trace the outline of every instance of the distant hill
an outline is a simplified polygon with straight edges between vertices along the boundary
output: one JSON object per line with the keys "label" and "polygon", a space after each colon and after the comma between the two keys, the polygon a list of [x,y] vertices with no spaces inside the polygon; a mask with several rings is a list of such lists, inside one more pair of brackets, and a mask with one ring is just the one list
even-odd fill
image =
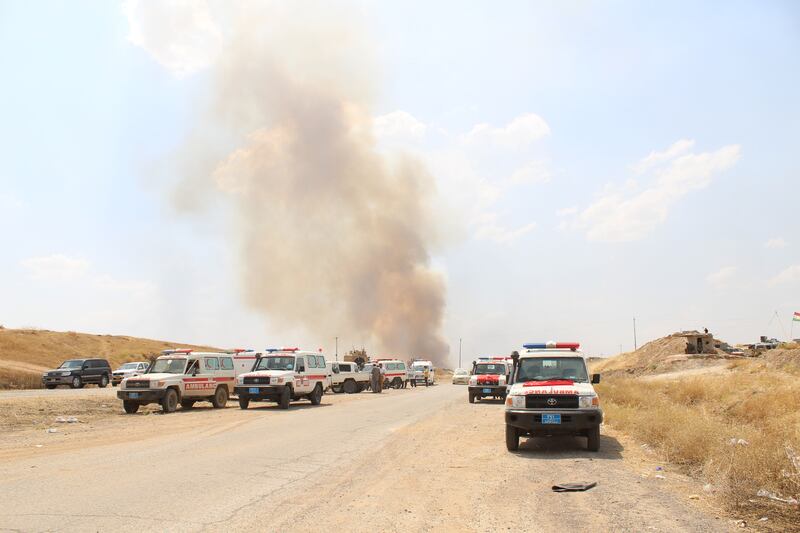
{"label": "distant hill", "polygon": [[40,376],[42,371],[58,366],[65,359],[85,357],[96,357],[108,359],[113,369],[125,362],[146,359],[146,354],[153,354],[169,348],[188,348],[200,350],[220,351],[216,348],[125,336],[104,335],[70,332],[60,332],[32,329],[12,329],[0,328],[0,388],[32,386]]}

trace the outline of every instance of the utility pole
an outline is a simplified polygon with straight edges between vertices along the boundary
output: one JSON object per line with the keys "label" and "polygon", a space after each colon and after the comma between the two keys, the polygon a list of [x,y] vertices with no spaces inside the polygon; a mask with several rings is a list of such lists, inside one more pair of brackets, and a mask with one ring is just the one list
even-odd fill
{"label": "utility pole", "polygon": [[339,336],[335,337],[335,359],[337,363],[338,361],[338,337]]}
{"label": "utility pole", "polygon": [[462,368],[461,364],[462,362],[462,340],[463,339],[459,338],[459,363],[458,368]]}
{"label": "utility pole", "polygon": [[634,316],[633,319],[633,325],[634,345],[634,351],[638,349],[637,341],[636,328],[636,320]]}

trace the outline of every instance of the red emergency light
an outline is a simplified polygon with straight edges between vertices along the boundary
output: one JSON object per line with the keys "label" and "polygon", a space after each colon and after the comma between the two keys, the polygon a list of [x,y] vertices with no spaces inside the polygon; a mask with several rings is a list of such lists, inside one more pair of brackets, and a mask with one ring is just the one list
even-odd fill
{"label": "red emergency light", "polygon": [[299,351],[299,348],[297,347],[284,347],[280,348],[280,351],[285,352],[294,352]]}

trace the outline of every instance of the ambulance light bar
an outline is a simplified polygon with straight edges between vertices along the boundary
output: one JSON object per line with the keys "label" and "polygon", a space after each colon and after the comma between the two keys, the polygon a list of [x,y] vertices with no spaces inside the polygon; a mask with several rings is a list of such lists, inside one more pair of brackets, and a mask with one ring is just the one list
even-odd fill
{"label": "ambulance light bar", "polygon": [[280,351],[285,352],[294,352],[299,351],[299,348],[297,347],[282,347],[280,350]]}
{"label": "ambulance light bar", "polygon": [[192,352],[192,350],[190,349],[166,349],[168,350],[164,350],[160,353],[163,355],[178,354],[188,354]]}
{"label": "ambulance light bar", "polygon": [[551,341],[546,343],[534,343],[524,344],[522,348],[529,349],[565,349],[576,350],[580,347],[580,343],[572,342],[558,343]]}

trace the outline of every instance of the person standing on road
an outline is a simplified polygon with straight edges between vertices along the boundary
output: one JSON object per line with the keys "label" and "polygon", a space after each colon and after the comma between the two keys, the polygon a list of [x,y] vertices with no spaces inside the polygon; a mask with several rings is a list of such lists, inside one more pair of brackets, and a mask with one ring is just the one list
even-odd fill
{"label": "person standing on road", "polygon": [[426,366],[424,369],[424,375],[425,383],[426,387],[429,386],[429,380],[430,372],[428,367]]}
{"label": "person standing on road", "polygon": [[370,383],[371,389],[373,393],[380,393],[382,389],[382,378],[380,368],[376,365],[374,365],[371,370]]}

